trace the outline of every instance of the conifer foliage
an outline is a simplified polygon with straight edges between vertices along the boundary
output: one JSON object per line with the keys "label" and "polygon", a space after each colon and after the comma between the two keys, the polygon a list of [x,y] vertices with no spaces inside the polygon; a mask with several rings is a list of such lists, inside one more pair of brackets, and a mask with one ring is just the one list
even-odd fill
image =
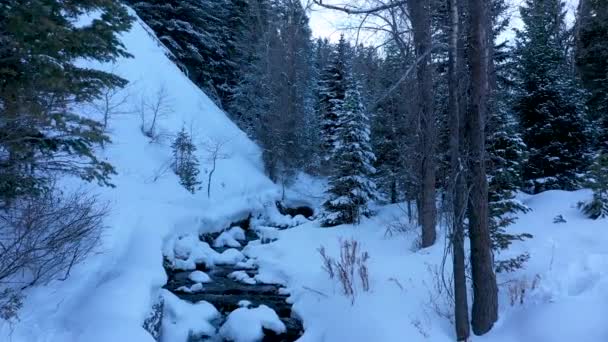
{"label": "conifer foliage", "polygon": [[592,165],[590,169],[588,184],[587,184],[593,191],[593,197],[591,201],[579,203],[579,206],[585,215],[592,219],[607,218],[608,216],[608,154],[604,154],[598,156]]}
{"label": "conifer foliage", "polygon": [[[29,1],[11,0],[0,2],[0,117],[0,201],[7,201],[23,195],[31,195],[46,187],[52,178],[61,174],[72,174],[88,181],[96,181],[103,185],[111,185],[109,178],[114,172],[113,166],[95,157],[94,147],[109,141],[100,123],[84,116],[76,110],[78,104],[89,102],[99,98],[105,89],[123,87],[127,81],[111,73],[77,66],[73,62],[81,58],[106,62],[130,55],[119,40],[118,34],[130,28],[132,19],[119,1],[99,0],[78,1],[70,0],[35,0]],[[100,13],[99,18],[84,26],[76,26],[79,16],[95,10]]]}
{"label": "conifer foliage", "polygon": [[348,83],[348,45],[343,34],[336,48],[332,53],[331,60],[328,66],[322,70],[319,82],[319,112],[322,135],[322,144],[321,148],[323,157],[326,161],[330,160],[335,150],[338,137],[339,113],[342,109],[346,94]]}
{"label": "conifer foliage", "polygon": [[182,128],[172,144],[173,155],[172,168],[175,173],[180,179],[180,184],[192,193],[193,193],[200,188],[198,186],[202,183],[198,180],[199,170],[199,162],[195,154],[197,149],[192,140],[192,137]]}
{"label": "conifer foliage", "polygon": [[583,109],[583,94],[568,63],[567,49],[568,33],[564,21],[564,3],[560,0],[527,0],[521,11],[524,28],[516,33],[516,91],[515,110],[518,114],[523,131],[523,138],[529,150],[529,159],[524,169],[524,177],[531,191],[536,192],[552,189],[574,190],[580,185],[577,174],[583,171],[587,165],[587,157],[589,142],[588,127]]}
{"label": "conifer foliage", "polygon": [[340,107],[335,107],[338,120],[338,125],[336,129],[335,154],[333,156],[333,173],[330,178],[329,199],[324,205],[327,215],[324,222],[325,226],[333,226],[341,224],[358,223],[361,216],[369,216],[371,212],[368,206],[370,201],[376,199],[376,186],[372,179],[375,172],[373,165],[375,157],[371,148],[369,120],[363,106],[359,86],[356,81],[350,81],[343,103]]}

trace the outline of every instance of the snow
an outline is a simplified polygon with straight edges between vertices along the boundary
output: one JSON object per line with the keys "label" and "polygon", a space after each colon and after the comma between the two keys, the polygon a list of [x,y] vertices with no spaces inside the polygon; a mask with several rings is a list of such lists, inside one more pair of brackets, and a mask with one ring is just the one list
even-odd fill
{"label": "snow", "polygon": [[[127,99],[120,111],[109,120],[109,132],[113,143],[98,151],[100,159],[112,163],[118,173],[112,180],[116,188],[100,188],[93,184],[82,184],[79,180],[67,179],[63,182],[65,189],[83,188],[109,204],[110,212],[99,251],[84,263],[73,269],[68,280],[27,290],[24,306],[20,313],[20,320],[12,323],[0,321],[0,341],[27,342],[57,341],[66,342],[129,341],[133,342],[154,341],[141,326],[166,281],[163,260],[168,240],[189,234],[195,237],[202,231],[219,231],[233,217],[274,202],[280,195],[280,190],[264,175],[260,149],[241,131],[165,56],[166,51],[139,20],[121,39],[134,59],[120,59],[113,64],[95,64],[89,61],[78,61],[91,67],[115,72],[132,82],[122,93]],[[217,141],[225,141],[223,153],[229,157],[218,161],[211,188],[211,199],[204,190],[192,195],[181,186],[177,177],[166,166],[171,157],[170,140],[184,126],[191,128],[195,143],[199,146]],[[144,98],[151,99],[164,87],[170,112],[157,122],[162,139],[153,143],[140,132],[140,116],[136,114]],[[184,241],[183,248],[168,253],[177,253],[178,269],[194,270],[196,261],[207,261],[207,255],[198,255],[200,244],[191,250],[191,242]],[[212,167],[204,148],[198,148],[202,180],[207,180],[206,171]],[[91,107],[82,110],[98,120],[100,114]],[[220,258],[240,259],[232,251]],[[84,18],[81,23],[91,22],[91,18]]]}
{"label": "snow", "polygon": [[255,279],[250,277],[245,271],[234,271],[228,275],[229,278],[234,280],[245,284],[252,285],[256,284],[256,280]]}
{"label": "snow", "polygon": [[219,255],[216,260],[216,264],[221,265],[233,265],[238,263],[244,261],[245,257],[242,252],[239,251],[235,249],[231,248],[231,249],[226,250]]}
{"label": "snow", "polygon": [[[409,340],[454,341],[453,324],[444,316],[451,313],[448,297],[437,293],[436,286],[445,245],[445,232],[441,229],[437,245],[423,250],[411,249],[417,239],[417,230],[385,234],[393,219],[403,216],[403,211],[397,206],[379,207],[377,216],[365,220],[358,226],[341,226],[329,229],[320,227],[314,222],[278,232],[278,240],[269,244],[250,245],[245,250],[246,256],[255,257],[260,269],[260,276],[270,276],[283,279],[296,315],[304,319],[305,333],[300,341],[344,341],[361,342],[373,340],[387,342]],[[576,209],[576,203],[592,196],[588,190],[574,192],[552,191],[533,196],[521,195],[518,199],[531,208],[530,212],[524,215],[510,228],[515,233],[529,232],[535,238],[513,244],[512,248],[498,256],[505,259],[528,251],[532,259],[523,268],[513,273],[498,275],[500,308],[499,319],[491,333],[474,340],[498,342],[537,341],[567,342],[583,336],[585,341],[605,341],[608,336],[608,327],[600,321],[608,312],[603,304],[608,298],[608,242],[607,221],[593,221],[586,218]],[[339,256],[339,240],[356,239],[371,256],[368,262],[371,291],[366,293],[357,283],[354,304],[343,295],[341,285],[337,279],[332,280],[322,268],[322,260],[317,250],[322,245],[330,256]],[[512,306],[510,291],[524,287],[523,305],[518,298]],[[554,224],[552,219],[561,214],[567,219],[566,223]]]}
{"label": "snow", "polygon": [[277,314],[269,307],[261,304],[258,308],[248,308],[242,307],[237,309],[230,313],[226,321],[219,330],[221,336],[230,341],[237,342],[256,342],[261,341],[264,336],[263,329],[271,330],[278,334],[285,332],[286,328],[283,322],[279,318]]}
{"label": "snow", "polygon": [[239,227],[233,227],[227,231],[222,232],[215,240],[213,244],[214,247],[224,247],[226,246],[236,248],[242,247],[239,241],[245,241],[245,233],[243,229]]}
{"label": "snow", "polygon": [[[377,215],[356,226],[342,226],[329,229],[300,217],[292,218],[279,215],[274,202],[281,198],[281,190],[264,176],[259,149],[165,56],[165,50],[140,21],[121,38],[134,59],[122,59],[111,65],[90,65],[116,72],[131,81],[122,113],[134,113],[143,99],[153,97],[164,85],[172,112],[157,122],[162,136],[172,136],[184,126],[191,127],[196,144],[226,141],[224,153],[230,157],[218,161],[209,199],[204,191],[193,195],[181,187],[175,174],[164,171],[171,155],[169,138],[152,143],[141,134],[139,115],[119,114],[110,119],[111,144],[99,152],[101,159],[111,162],[119,173],[112,179],[117,188],[99,188],[91,184],[84,187],[111,207],[99,253],[73,269],[71,278],[28,290],[19,321],[8,323],[0,320],[0,341],[27,342],[98,342],[113,341],[150,342],[155,340],[141,326],[159,297],[164,299],[163,341],[186,341],[188,334],[213,335],[220,314],[208,303],[188,304],[161,288],[167,281],[162,258],[177,270],[193,271],[195,283],[184,291],[204,291],[203,276],[195,271],[198,265],[230,264],[243,269],[260,268],[254,282],[285,284],[281,292],[289,294],[295,315],[303,319],[306,331],[300,342],[342,341],[357,342],[380,341],[454,341],[453,326],[443,314],[451,312],[446,299],[436,292],[436,274],[444,255],[445,231],[440,228],[438,244],[423,250],[411,249],[418,237],[415,229],[387,235],[386,230],[395,217],[403,217],[403,211],[396,205],[377,208]],[[579,212],[575,203],[591,198],[590,191],[551,191],[533,196],[521,195],[519,200],[532,209],[512,226],[513,233],[527,232],[535,236],[498,255],[501,259],[527,252],[531,258],[521,271],[499,275],[500,318],[491,333],[474,339],[481,342],[571,341],[600,342],[608,341],[608,327],[603,320],[608,314],[608,220],[590,221]],[[371,289],[367,293],[357,286],[354,303],[342,294],[341,285],[325,273],[317,249],[323,245],[331,256],[339,255],[339,239],[358,239],[370,256],[368,263]],[[220,335],[238,342],[260,341],[263,328],[281,332],[286,328],[270,308],[242,302],[221,327]],[[301,174],[285,196],[318,209],[324,198],[325,181]],[[252,243],[241,252],[234,248],[245,239],[241,228],[224,229],[253,213],[263,213],[252,221],[269,243]],[[198,237],[208,232],[223,232],[214,243],[230,248],[220,254]],[[202,148],[199,156],[202,180],[210,166]],[[83,187],[81,183],[71,179],[64,180],[65,189]],[[513,289],[526,289],[523,299],[512,300]],[[559,214],[567,221],[554,225],[553,221]]]}
{"label": "snow", "polygon": [[207,283],[211,281],[210,277],[204,272],[198,270],[191,273],[190,272],[189,279],[192,281],[196,283]]}
{"label": "snow", "polygon": [[209,303],[204,301],[193,304],[181,300],[171,293],[163,289],[164,308],[161,332],[161,342],[166,342],[187,341],[191,338],[198,338],[214,336],[216,332],[216,328],[212,325],[212,321],[219,319],[220,315],[214,306]]}

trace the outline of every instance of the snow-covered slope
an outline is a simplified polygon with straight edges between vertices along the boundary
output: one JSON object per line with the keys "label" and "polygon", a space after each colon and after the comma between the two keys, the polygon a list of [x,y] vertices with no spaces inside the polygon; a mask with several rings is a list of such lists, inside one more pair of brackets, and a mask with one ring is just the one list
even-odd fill
{"label": "snow-covered slope", "polygon": [[[234,214],[240,208],[257,206],[278,193],[272,183],[264,176],[258,147],[252,142],[165,56],[165,51],[151,34],[149,29],[138,20],[122,40],[134,58],[120,60],[113,65],[92,65],[118,73],[132,83],[112,100],[118,102],[127,97],[109,123],[113,143],[99,153],[115,166],[118,173],[113,179],[116,189],[100,188],[90,185],[90,191],[97,193],[102,201],[108,201],[111,209],[100,253],[75,269],[71,278],[29,291],[26,303],[20,315],[20,321],[13,325],[0,323],[0,341],[28,342],[43,341],[105,341],[152,341],[151,336],[140,327],[161,287],[165,282],[161,251],[164,238],[178,230],[195,230],[215,217]],[[171,139],[182,127],[191,132],[197,145],[204,189],[193,196],[180,185],[177,178],[167,167],[171,154]],[[141,119],[139,113],[143,102],[152,103],[157,100],[160,89],[164,89],[164,112],[158,123],[158,130],[164,138],[154,144],[140,132]],[[211,163],[206,147],[217,143],[223,144],[212,184],[211,199],[207,199],[206,182]],[[74,181],[65,184],[74,187]]]}

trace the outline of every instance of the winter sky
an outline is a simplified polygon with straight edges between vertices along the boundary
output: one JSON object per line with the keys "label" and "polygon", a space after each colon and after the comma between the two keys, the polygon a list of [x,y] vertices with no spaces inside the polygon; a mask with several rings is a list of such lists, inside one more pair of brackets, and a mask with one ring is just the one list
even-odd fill
{"label": "winter sky", "polygon": [[[315,37],[327,37],[332,41],[336,42],[339,38],[341,33],[345,33],[348,38],[355,40],[356,34],[356,30],[348,28],[359,22],[361,16],[352,16],[333,10],[324,9],[316,5],[309,6],[310,25]],[[510,12],[511,18],[511,27],[514,28],[521,27],[521,22],[518,9],[526,0],[510,0],[511,4],[511,8]],[[566,7],[568,11],[568,21],[573,23],[574,14],[579,0],[565,0],[567,4]],[[344,4],[352,5],[353,0],[324,0],[325,3],[337,5]],[[364,35],[358,39],[365,41],[373,41],[373,37],[369,35]],[[504,38],[509,39],[513,37],[513,31],[510,29],[505,33]],[[312,3],[312,0],[302,0],[305,5]]]}

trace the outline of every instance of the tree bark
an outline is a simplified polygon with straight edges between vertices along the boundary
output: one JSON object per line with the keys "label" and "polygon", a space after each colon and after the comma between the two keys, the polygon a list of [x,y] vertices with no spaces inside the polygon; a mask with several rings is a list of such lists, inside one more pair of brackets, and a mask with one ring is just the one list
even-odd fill
{"label": "tree bark", "polygon": [[488,80],[488,68],[490,56],[490,50],[488,46],[488,32],[489,28],[488,11],[484,0],[468,0],[470,13],[468,55],[470,63],[470,75],[471,83],[466,132],[469,149],[469,182],[470,194],[468,203],[469,235],[471,247],[471,259],[473,286],[472,329],[476,335],[483,335],[490,330],[498,317],[497,283],[493,267],[493,259],[488,222],[488,186],[486,177],[485,158],[485,122],[489,89]]}
{"label": "tree bark", "polygon": [[449,64],[448,68],[449,78],[449,85],[450,145],[452,212],[451,238],[453,255],[453,279],[455,307],[454,308],[455,326],[457,341],[465,341],[470,337],[465,259],[464,242],[464,217],[466,209],[465,186],[464,174],[462,138],[463,134],[461,104],[459,100],[462,94],[459,77],[464,70],[461,53],[462,41],[459,36],[460,31],[459,8],[459,0],[449,0],[450,9]]}
{"label": "tree bark", "polygon": [[414,43],[418,63],[416,67],[416,74],[418,86],[417,103],[419,126],[419,152],[421,161],[419,168],[420,175],[419,222],[422,228],[421,241],[421,247],[425,248],[434,244],[436,239],[436,196],[435,192],[436,178],[435,146],[436,136],[435,118],[433,110],[431,54],[429,52],[432,46],[431,31],[430,0],[410,0],[408,4],[412,22]]}

